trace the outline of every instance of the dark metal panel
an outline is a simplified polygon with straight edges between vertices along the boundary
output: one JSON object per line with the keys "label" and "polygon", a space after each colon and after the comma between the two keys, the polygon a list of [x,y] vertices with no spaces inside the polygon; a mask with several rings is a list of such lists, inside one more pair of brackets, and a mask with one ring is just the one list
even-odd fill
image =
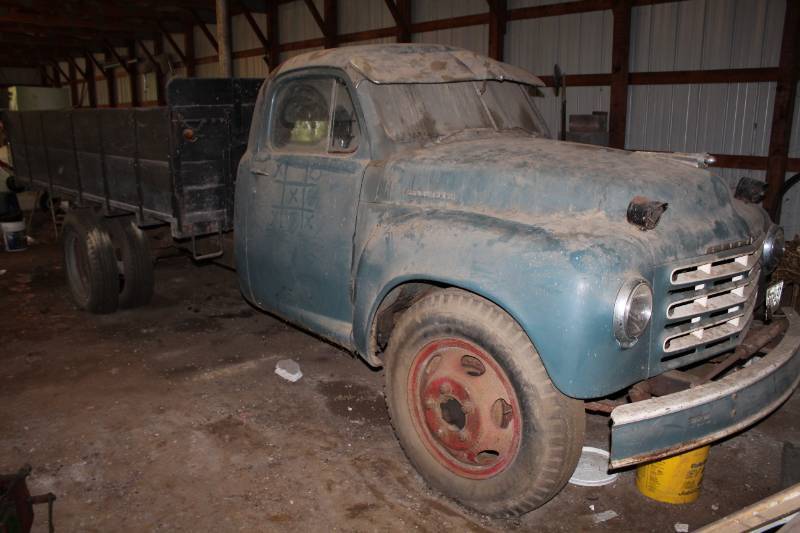
{"label": "dark metal panel", "polygon": [[100,129],[100,134],[105,161],[105,166],[109,197],[115,200],[134,205],[139,205],[139,198],[134,161],[134,155],[136,150],[135,129],[135,111],[131,109],[111,109],[102,114]]}
{"label": "dark metal panel", "polygon": [[106,209],[120,209],[137,212],[140,220],[154,218],[173,223],[173,236],[181,238],[233,229],[233,186],[238,162],[245,149],[255,101],[262,79],[175,79],[168,86],[170,106],[144,109],[103,109],[33,112],[9,112],[4,116],[19,177],[31,177],[37,185],[72,192],[79,198],[105,203]]}
{"label": "dark metal panel", "polygon": [[236,167],[246,147],[250,123],[261,80],[235,79],[175,79],[168,85],[168,103],[170,108],[173,150],[172,162],[174,185],[174,200],[179,217],[178,233],[185,236],[233,229],[233,196]]}
{"label": "dark metal panel", "polygon": [[49,165],[53,186],[74,190],[80,190],[80,185],[75,158],[75,152],[73,144],[73,137],[70,111],[43,111],[41,117],[47,140],[47,151],[49,158]]}
{"label": "dark metal panel", "polygon": [[96,196],[102,197],[106,196],[103,176],[102,147],[99,124],[102,111],[98,110],[72,112],[72,116],[77,163],[82,182],[83,192]]}
{"label": "dark metal panel", "polygon": [[24,129],[27,143],[27,148],[30,165],[30,172],[32,180],[42,186],[49,187],[49,176],[47,171],[46,152],[42,129],[41,112],[37,111],[26,112],[21,113],[22,125]]}

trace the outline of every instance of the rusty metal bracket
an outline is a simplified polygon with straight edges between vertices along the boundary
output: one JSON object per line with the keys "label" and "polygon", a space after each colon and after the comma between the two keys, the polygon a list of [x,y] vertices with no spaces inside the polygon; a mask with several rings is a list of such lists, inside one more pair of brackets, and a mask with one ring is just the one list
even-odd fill
{"label": "rusty metal bracket", "polygon": [[222,256],[224,252],[223,241],[223,231],[220,229],[217,235],[218,250],[213,252],[197,255],[196,236],[192,233],[191,240],[191,246],[192,258],[196,261],[202,261],[217,258]]}

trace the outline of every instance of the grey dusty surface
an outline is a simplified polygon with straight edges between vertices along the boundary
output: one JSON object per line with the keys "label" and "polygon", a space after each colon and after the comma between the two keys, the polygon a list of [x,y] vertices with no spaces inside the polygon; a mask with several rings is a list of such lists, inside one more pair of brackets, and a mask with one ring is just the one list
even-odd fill
{"label": "grey dusty surface", "polygon": [[[800,400],[797,394],[765,423],[712,447],[701,498],[693,505],[673,506],[648,500],[636,491],[633,471],[624,472],[614,484],[598,488],[568,487],[546,506],[515,521],[495,520],[473,514],[428,489],[404,458],[389,425],[382,396],[383,375],[343,351],[250,307],[239,295],[234,273],[214,266],[198,267],[182,256],[163,260],[157,265],[156,295],[150,307],[98,317],[77,311],[68,298],[58,247],[46,239],[50,228],[42,228],[40,243],[21,254],[0,254],[0,329],[0,472],[13,472],[27,461],[34,466],[30,484],[33,492],[54,491],[56,530],[66,532],[151,531],[582,531],[674,531],[674,523],[687,523],[691,530],[779,490],[783,441],[800,444]],[[590,416],[587,444],[607,448],[607,418]],[[292,384],[273,373],[277,361],[288,358],[298,362],[305,376]],[[39,508],[35,531],[46,531],[45,509]],[[595,525],[594,515],[613,510],[618,515]]]}

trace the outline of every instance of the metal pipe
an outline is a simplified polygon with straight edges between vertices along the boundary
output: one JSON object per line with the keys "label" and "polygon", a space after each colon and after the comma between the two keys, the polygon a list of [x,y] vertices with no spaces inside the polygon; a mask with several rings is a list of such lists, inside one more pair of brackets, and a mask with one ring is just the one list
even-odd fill
{"label": "metal pipe", "polygon": [[231,46],[230,23],[229,0],[216,0],[216,26],[218,46],[218,54],[220,74],[221,77],[232,78],[232,61]]}

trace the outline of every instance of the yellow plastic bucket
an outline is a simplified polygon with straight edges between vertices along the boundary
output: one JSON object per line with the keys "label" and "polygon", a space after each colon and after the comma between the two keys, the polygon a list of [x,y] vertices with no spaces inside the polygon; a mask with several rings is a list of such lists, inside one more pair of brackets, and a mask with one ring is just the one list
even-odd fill
{"label": "yellow plastic bucket", "polygon": [[699,496],[705,466],[709,452],[709,445],[667,459],[643,465],[637,468],[636,475],[636,486],[642,494],[657,501],[674,504],[682,504],[694,502]]}

